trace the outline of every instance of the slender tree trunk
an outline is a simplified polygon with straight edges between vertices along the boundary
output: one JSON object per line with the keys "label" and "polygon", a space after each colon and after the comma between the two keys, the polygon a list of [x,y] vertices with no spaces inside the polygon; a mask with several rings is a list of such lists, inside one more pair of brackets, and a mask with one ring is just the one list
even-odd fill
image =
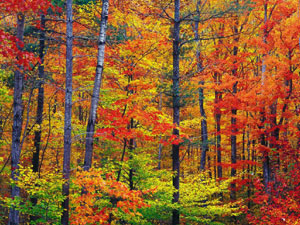
{"label": "slender tree trunk", "polygon": [[[35,133],[34,141],[35,151],[33,154],[32,162],[33,168],[33,172],[39,172],[39,158],[41,146],[41,128],[43,119],[44,97],[44,89],[43,85],[44,81],[44,65],[45,37],[45,15],[41,15],[41,26],[39,38],[40,38],[39,43],[39,54],[40,64],[38,68],[39,73],[38,88],[38,94],[37,101],[38,103],[37,108],[36,119],[36,123],[39,127],[39,128]],[[31,201],[34,206],[37,202],[37,198],[32,198]],[[31,216],[30,219],[32,221],[36,220],[38,218],[35,216]]]}
{"label": "slender tree trunk", "polygon": [[[180,91],[179,87],[180,73],[179,69],[180,53],[180,23],[180,0],[175,0],[174,3],[175,10],[174,11],[174,19],[173,42],[173,79],[172,77],[173,83],[173,123],[177,126],[179,126],[180,120]],[[173,172],[175,173],[173,179],[173,185],[176,191],[173,195],[173,203],[179,203],[179,185],[180,167],[179,148],[179,144],[172,144],[172,150]],[[179,219],[180,214],[178,209],[174,209],[172,215],[172,224],[175,225],[179,224],[180,218]],[[173,130],[173,135],[179,136],[179,129],[175,128]]]}
{"label": "slender tree trunk", "polygon": [[[236,168],[234,167],[237,161],[236,159],[237,155],[237,150],[236,139],[237,141],[236,132],[237,132],[236,125],[236,119],[237,111],[234,107],[234,109],[232,109],[232,113],[231,124],[232,128],[231,141],[231,163],[233,167],[231,169],[231,175],[232,177],[236,176]],[[235,182],[232,182],[231,185],[231,191],[230,196],[232,200],[236,200],[236,193],[235,188],[236,190],[236,186]],[[236,94],[237,90],[237,82],[236,82],[233,87],[233,94]]]}
{"label": "slender tree trunk", "polygon": [[97,63],[95,79],[94,84],[93,93],[91,101],[91,105],[89,117],[87,126],[86,141],[86,147],[85,154],[84,167],[83,165],[84,170],[89,170],[92,164],[94,132],[95,132],[96,115],[99,101],[99,97],[102,80],[102,77],[104,62],[105,51],[106,33],[108,16],[109,2],[108,0],[103,0],[102,5],[102,9],[100,29],[98,44],[98,48]]}
{"label": "slender tree trunk", "polygon": [[208,172],[209,178],[212,178],[212,172],[210,168],[211,168],[211,157],[212,156],[208,155],[207,160]]}
{"label": "slender tree trunk", "polygon": [[[244,161],[246,160],[245,153],[245,137],[246,133],[245,132],[245,128],[243,129],[242,138],[242,160]],[[246,162],[243,162],[242,173],[242,180],[246,179],[245,178],[245,167],[244,163]]]}
{"label": "slender tree trunk", "polygon": [[[203,87],[199,87],[199,104],[201,119],[201,135],[202,147],[200,163],[200,171],[204,171],[205,169],[206,157],[206,153],[209,149],[208,148],[208,140],[207,123],[207,119],[204,107],[204,91]],[[196,54],[197,66],[197,71],[200,72],[204,69],[203,68],[202,62],[200,58],[200,44],[199,33],[198,26],[199,28],[199,23],[197,20],[195,23],[194,34],[197,46]],[[200,12],[199,8],[200,4],[200,1],[197,2],[197,7],[196,12],[197,10],[197,16],[200,17]],[[200,85],[204,85],[204,80],[200,80]]]}
{"label": "slender tree trunk", "polygon": [[[82,106],[81,103],[78,107],[78,117],[79,121],[83,122],[84,120],[84,111]],[[78,97],[84,99],[84,94],[83,92],[81,96],[80,92]],[[82,142],[82,139],[79,141]]]}
{"label": "slender tree trunk", "polygon": [[[121,164],[123,163],[125,155],[127,144],[127,140],[125,137],[123,140],[124,145],[123,143],[123,149],[121,158],[120,163]],[[117,181],[120,181],[122,168],[121,166],[118,172]]]}
{"label": "slender tree trunk", "polygon": [[[231,176],[234,177],[236,176],[236,170],[235,166],[237,161],[236,159],[237,155],[237,138],[236,133],[237,135],[236,120],[237,110],[234,106],[231,111],[232,111],[231,124],[232,128],[231,141],[231,163],[233,167],[231,169]],[[235,58],[238,54],[238,46],[237,46],[239,38],[238,37],[238,16],[236,16],[235,20],[235,24],[233,28],[234,30],[234,35],[237,37],[233,40],[235,45],[233,48],[233,55]],[[231,182],[231,191],[230,196],[232,200],[236,200],[236,186],[235,182]],[[232,73],[235,78],[237,77],[237,68],[236,61],[234,61],[234,67],[232,71]],[[236,95],[238,82],[237,82],[233,85],[233,89],[232,91],[234,96]],[[235,3],[238,8],[239,2],[240,1],[236,0]]]}
{"label": "slender tree trunk", "polygon": [[[218,178],[222,178],[222,166],[219,164],[222,162],[221,145],[221,112],[219,106],[217,106],[215,110],[216,129],[216,141],[217,159],[217,164],[218,162],[217,170]],[[222,99],[222,95],[219,91],[215,91],[215,104],[218,104]],[[217,83],[220,83],[220,76],[216,74],[215,77]]]}
{"label": "slender tree trunk", "polygon": [[[252,140],[252,161],[256,163],[257,163],[257,156],[255,147],[256,141],[254,140]],[[256,173],[257,171],[257,167],[255,163],[254,165],[252,165],[251,171],[252,171],[254,175],[258,174]]]}
{"label": "slender tree trunk", "polygon": [[41,129],[43,118],[44,98],[44,89],[43,85],[44,81],[44,61],[45,41],[45,15],[41,15],[41,28],[40,32],[39,49],[39,54],[40,64],[38,68],[39,74],[38,89],[38,93],[37,102],[38,102],[36,118],[36,123],[39,127],[39,128],[35,133],[34,143],[35,149],[32,160],[33,170],[34,172],[38,172],[39,168],[39,157],[41,141]]}
{"label": "slender tree trunk", "polygon": [[65,183],[63,185],[63,194],[65,198],[64,202],[62,203],[63,213],[61,218],[61,222],[63,225],[67,225],[69,221],[69,191],[70,169],[71,145],[71,133],[72,129],[71,125],[72,107],[72,83],[73,61],[73,54],[72,50],[73,40],[73,31],[72,4],[72,0],[66,0],[67,12],[67,21],[66,44],[66,73],[65,96],[65,109],[64,132],[64,147],[63,170],[63,178],[65,179]]}
{"label": "slender tree trunk", "polygon": [[[158,170],[162,169],[161,168],[162,151],[162,147],[163,147],[161,143],[159,143],[159,147],[158,158]],[[161,113],[162,109],[162,93],[160,93],[159,96],[159,110]],[[160,134],[159,140],[161,141],[162,137]]]}
{"label": "slender tree trunk", "polygon": [[[217,160],[218,166],[217,168],[218,178],[222,178],[222,166],[220,165],[222,161],[221,139],[221,112],[220,108],[218,104],[222,101],[222,92],[218,91],[215,91],[215,106],[216,104],[215,110],[216,130],[216,142],[217,156]],[[222,80],[222,75],[216,72],[215,72],[214,76],[214,80],[217,86],[218,86],[221,84]],[[219,32],[222,34],[224,33],[224,26],[222,25]],[[220,38],[219,43],[222,44],[223,40],[221,39]]]}
{"label": "slender tree trunk", "polygon": [[[269,184],[271,175],[270,160],[268,152],[264,151],[263,154],[263,178],[266,191],[269,192]],[[268,32],[266,25],[268,18],[268,11],[267,13],[268,8],[268,4],[266,2],[264,5],[264,25],[265,25],[264,29],[264,33],[263,40],[264,44],[267,44],[267,40]],[[266,69],[265,56],[266,56],[264,53],[262,63],[262,75],[261,80],[263,88],[264,88],[264,85],[266,73]],[[261,114],[262,116],[261,120],[262,122],[262,129],[265,129],[264,125],[265,119],[265,111],[264,107]],[[261,145],[267,146],[267,141],[264,133],[261,136]]]}
{"label": "slender tree trunk", "polygon": [[[277,142],[278,142],[280,134],[280,130],[284,120],[288,121],[286,120],[288,119],[284,119],[283,115],[288,109],[288,103],[286,102],[285,103],[282,110],[282,115],[277,124],[277,99],[270,107],[271,116],[270,121],[271,119],[271,126],[272,130],[271,134],[272,138],[270,141],[270,148],[275,148],[277,151],[276,156],[277,162],[276,168],[279,173],[280,171],[280,163],[281,165],[280,156],[280,150],[281,146],[279,146]],[[286,101],[289,99],[292,94],[293,88],[293,80],[291,79],[287,80],[286,78],[285,82],[285,86],[289,89],[285,98]],[[292,59],[291,51],[289,51],[288,56],[289,61],[293,60]],[[293,72],[291,65],[289,69],[290,73],[294,73]],[[282,160],[284,161],[284,159],[282,156]]]}
{"label": "slender tree trunk", "polygon": [[[14,89],[13,112],[13,122],[11,156],[11,176],[13,180],[18,180],[18,174],[17,169],[19,168],[20,156],[21,152],[20,139],[21,135],[23,118],[22,114],[23,110],[22,98],[23,90],[23,75],[21,72],[23,68],[20,66],[17,67],[19,68],[15,70],[14,77]],[[18,37],[17,45],[18,49],[22,51],[22,45],[24,33],[25,16],[20,12],[17,16],[17,39]],[[8,225],[15,225],[19,224],[19,212],[15,208],[11,208],[9,214],[9,220]],[[12,186],[11,193],[11,197],[14,198],[20,196],[20,188],[17,186]]]}
{"label": "slender tree trunk", "polygon": [[[288,110],[288,102],[285,102],[283,107],[282,110],[281,116],[277,124],[277,101],[275,101],[271,106],[271,111],[272,119],[271,117],[272,124],[272,128],[277,127],[271,132],[272,138],[270,142],[270,147],[272,148],[276,148],[277,150],[277,155],[276,153],[277,160],[277,164],[276,168],[280,173],[280,163],[281,165],[285,161],[285,157],[281,157],[282,159],[282,163],[280,160],[280,148],[283,146],[278,145],[277,142],[279,140],[281,125],[282,127],[284,120],[287,124],[288,120],[287,122],[288,119],[284,118],[283,114]],[[292,94],[293,90],[293,79],[289,79],[291,80],[285,80],[285,84],[287,88],[289,88],[287,95],[284,100],[287,101],[289,100]],[[286,137],[287,135],[287,128],[284,129],[286,129],[284,133]],[[291,60],[291,53],[289,53],[289,60]],[[293,73],[291,66],[290,68],[290,72]],[[285,169],[286,165],[284,165]]]}
{"label": "slender tree trunk", "polygon": [[[131,165],[129,172],[129,186],[130,190],[134,190],[133,175],[134,177],[134,170]],[[132,154],[134,150],[135,146],[134,147],[135,142],[134,144],[134,140],[132,137],[129,141],[129,159],[132,160]],[[134,128],[133,127],[133,122],[134,122],[133,118],[131,118],[130,125],[130,129]]]}
{"label": "slender tree trunk", "polygon": [[[248,184],[247,191],[248,203],[248,207],[250,210],[251,204],[250,198],[251,192],[251,184],[252,186],[250,179],[250,163],[249,165],[250,159],[250,149],[251,145],[250,136],[250,130],[247,130],[247,157],[248,163],[247,168]],[[247,112],[247,116],[248,118],[248,114]],[[249,126],[248,129],[250,129]]]}
{"label": "slender tree trunk", "polygon": [[[270,107],[270,117],[271,115],[270,122],[270,126],[272,130],[271,134],[271,138],[269,144],[270,148],[276,148],[277,150],[278,151],[278,147],[277,142],[279,138],[279,128],[277,128],[277,100],[275,100]],[[279,152],[277,152],[276,157],[277,155],[277,169],[281,168],[280,167],[280,161]]]}
{"label": "slender tree trunk", "polygon": [[[160,142],[159,146],[158,159],[158,165],[157,169],[160,170],[161,169],[161,165],[162,153],[162,145]],[[162,136],[161,138],[161,135],[159,139],[161,140]]]}

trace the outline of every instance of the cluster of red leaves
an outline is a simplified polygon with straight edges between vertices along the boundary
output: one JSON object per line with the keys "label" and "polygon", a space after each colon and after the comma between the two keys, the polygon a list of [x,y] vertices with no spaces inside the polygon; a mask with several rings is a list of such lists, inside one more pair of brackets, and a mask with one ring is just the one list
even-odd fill
{"label": "cluster of red leaves", "polygon": [[247,214],[247,218],[250,224],[273,225],[279,225],[283,224],[292,225],[300,224],[300,217],[299,219],[300,211],[300,164],[298,163],[297,165],[293,165],[294,168],[289,172],[288,176],[282,176],[278,175],[276,178],[276,182],[273,182],[270,186],[270,193],[266,193],[263,185],[258,179],[253,183],[257,191],[253,197],[253,201],[259,208],[259,209]]}
{"label": "cluster of red leaves", "polygon": [[[14,70],[21,66],[24,70],[28,70],[32,69],[32,65],[38,62],[38,58],[33,55],[32,53],[20,50],[18,47],[23,48],[25,44],[19,40],[14,36],[8,33],[3,30],[0,30],[0,56],[4,58],[2,59],[7,66],[14,66],[12,67],[18,66]],[[17,15],[21,13],[25,15],[25,19],[29,16],[37,17],[35,15],[47,14],[47,10],[51,8],[54,10],[53,6],[50,0],[43,0],[39,1],[33,0],[0,0],[0,12],[4,13],[8,13],[12,15],[4,19],[14,22]],[[36,26],[39,27],[39,22],[37,19]]]}
{"label": "cluster of red leaves", "polygon": [[[172,135],[166,140],[161,139],[160,142],[162,144],[164,145],[162,146],[167,146],[171,144],[178,145],[182,143],[186,140],[188,140],[188,136],[184,134],[178,136],[176,135]],[[175,128],[175,125],[174,126]]]}
{"label": "cluster of red leaves", "polygon": [[24,43],[19,41],[16,37],[7,33],[2,30],[0,30],[0,54],[5,62],[6,65],[10,66],[14,66],[16,65],[21,66],[26,70],[30,70],[31,68],[31,64],[38,61],[38,58],[34,56],[34,54],[18,49],[17,44],[18,43],[21,48],[24,46]]}
{"label": "cluster of red leaves", "polygon": [[[138,138],[142,140],[149,141],[153,141],[155,136],[162,135],[169,136],[172,129],[177,127],[175,125],[164,121],[160,121],[160,111],[149,112],[142,110],[137,107],[134,109],[128,109],[125,115],[120,109],[112,109],[98,108],[98,114],[102,115],[101,120],[103,124],[108,127],[101,128],[97,130],[95,136],[105,138],[114,141],[119,142],[123,142],[124,138],[129,139],[134,138]],[[185,135],[181,135],[179,139],[176,135],[172,135],[166,140],[161,139],[161,143],[165,145],[174,144],[178,144],[182,143],[184,138],[188,137]],[[146,127],[148,132],[144,132],[143,129],[129,129],[128,126],[132,118],[133,118],[139,122],[136,128],[142,127]],[[121,99],[114,104],[119,105],[127,105],[127,99]]]}
{"label": "cluster of red leaves", "polygon": [[79,189],[79,191],[84,189],[84,193],[76,197],[72,201],[74,211],[72,213],[71,224],[93,224],[97,223],[104,224],[109,224],[109,219],[118,219],[119,212],[124,213],[130,217],[141,216],[141,214],[136,210],[143,207],[149,207],[149,205],[144,202],[143,195],[153,194],[154,190],[148,190],[142,191],[130,190],[124,183],[116,181],[116,179],[110,174],[106,174],[104,178],[102,173],[99,170],[93,169],[89,171],[78,171],[73,182]]}
{"label": "cluster of red leaves", "polygon": [[19,12],[26,13],[42,13],[46,14],[48,9],[53,7],[50,0],[38,0],[40,1],[34,0],[0,0],[0,6],[1,10],[6,12],[13,13],[21,13]]}
{"label": "cluster of red leaves", "polygon": [[258,166],[260,164],[256,162],[251,160],[241,160],[239,161],[238,162],[233,164],[234,163],[217,163],[217,166],[222,166],[224,168],[228,168],[241,169],[247,166],[247,165],[251,165],[254,166],[254,165]]}

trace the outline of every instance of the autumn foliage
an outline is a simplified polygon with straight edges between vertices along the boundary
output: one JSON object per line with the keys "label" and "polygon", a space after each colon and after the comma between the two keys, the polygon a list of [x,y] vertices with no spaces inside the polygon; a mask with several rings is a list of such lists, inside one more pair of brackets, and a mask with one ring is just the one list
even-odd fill
{"label": "autumn foliage", "polygon": [[[62,193],[62,184],[69,184],[69,224],[176,224],[174,215],[179,214],[181,224],[282,224],[293,225],[300,224],[300,97],[300,56],[300,3],[295,0],[221,0],[196,1],[138,0],[126,1],[110,0],[105,42],[100,42],[99,36],[103,1],[83,0],[73,0],[73,36],[72,111],[70,179],[63,179],[66,52],[66,11],[65,2],[60,0],[0,0],[0,217],[0,223],[8,224],[10,210],[18,210],[20,224],[61,224],[62,204],[66,198]],[[86,135],[93,95],[94,80],[99,58],[99,45],[105,45],[103,72],[101,77],[99,103],[96,112],[91,169],[85,170]],[[14,118],[16,74],[21,74],[22,82],[21,112],[22,122],[19,145],[21,151],[19,167],[11,167]],[[25,17],[23,40],[17,38],[19,19]],[[11,198],[11,186],[20,188],[19,196]],[[179,71],[174,72],[176,57],[179,56]],[[178,175],[174,169],[179,163],[181,168]],[[11,177],[11,171],[16,171],[17,180]],[[179,188],[174,185],[176,178],[180,179]],[[177,113],[179,108],[179,122],[174,119]],[[173,152],[178,146],[179,158]],[[179,202],[174,198],[179,192]],[[179,42],[175,39],[178,30]],[[178,11],[180,20],[175,19]],[[175,2],[181,5],[175,9]]]}

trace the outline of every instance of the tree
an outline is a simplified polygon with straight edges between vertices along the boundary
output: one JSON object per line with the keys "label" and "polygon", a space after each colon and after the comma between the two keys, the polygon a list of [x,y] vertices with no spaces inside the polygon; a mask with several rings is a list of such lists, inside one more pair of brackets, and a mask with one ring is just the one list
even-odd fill
{"label": "tree", "polygon": [[[180,88],[179,83],[180,75],[179,71],[180,51],[179,44],[180,46],[180,0],[174,0],[174,17],[173,40],[173,78],[172,76],[173,84],[172,92],[173,96],[173,122],[176,127],[172,129],[174,130],[172,134],[179,138],[179,131],[178,127],[180,122]],[[179,203],[179,184],[180,168],[179,147],[180,143],[172,143],[172,150],[173,172],[175,173],[173,179],[173,185],[176,190],[173,195],[173,203]],[[172,218],[172,225],[180,224],[179,210],[174,208]]]}
{"label": "tree", "polygon": [[[237,120],[236,115],[237,117],[237,111],[236,107],[232,107],[231,113],[232,111],[231,124],[232,128],[231,141],[231,161],[232,165],[231,174],[232,177],[236,176],[236,171],[235,167],[237,162],[237,138],[236,136],[238,131],[236,127]],[[237,47],[238,41],[238,36],[239,32],[238,27],[239,23],[238,18],[238,14],[235,19],[235,23],[233,28],[234,32],[235,40],[234,38],[233,56],[237,58],[238,52],[238,45]],[[231,183],[231,199],[236,200],[236,191],[235,189],[236,187],[235,183]],[[235,60],[233,63],[233,68],[232,73],[234,77],[237,77],[237,66],[234,64],[238,63]],[[233,95],[236,95],[237,91],[238,83],[238,81],[236,81],[233,86],[232,91]],[[240,1],[236,0],[234,4],[238,7],[239,3],[239,2]]]}
{"label": "tree", "polygon": [[[38,103],[36,115],[36,123],[39,127],[39,129],[35,132],[34,143],[35,147],[35,151],[32,158],[33,172],[39,172],[40,166],[40,160],[41,140],[42,130],[41,128],[43,120],[44,98],[44,89],[43,85],[45,76],[44,70],[44,66],[45,44],[45,15],[43,15],[45,14],[41,15],[41,26],[39,38],[40,38],[39,43],[39,57],[40,63],[38,69],[39,76],[38,87],[38,94],[37,101]],[[37,198],[32,198],[32,204],[36,206],[37,200]],[[37,218],[32,216],[31,220],[35,220]]]}
{"label": "tree", "polygon": [[94,135],[96,119],[97,107],[98,109],[99,96],[102,80],[102,76],[104,65],[106,34],[108,16],[109,0],[103,0],[102,5],[101,22],[100,26],[100,30],[98,44],[98,52],[97,61],[96,72],[93,91],[91,102],[91,106],[89,116],[87,127],[86,136],[86,145],[84,165],[84,170],[89,170],[92,164],[93,148]]}
{"label": "tree", "polygon": [[[0,161],[0,223],[7,224],[9,219],[9,211],[18,213],[20,223],[83,224],[182,224],[211,223],[234,224],[299,224],[300,117],[299,48],[299,2],[295,0],[239,0],[229,1],[171,0],[133,1],[106,0],[102,1],[74,0],[71,4],[71,13],[65,10],[65,1],[53,0],[58,8],[50,7],[46,0],[39,4],[35,1],[0,1]],[[16,37],[19,22],[16,15],[21,13],[25,19],[23,41]],[[10,187],[18,187],[20,195],[12,198]],[[19,103],[14,102],[14,90],[22,94]],[[15,139],[17,121],[20,125],[19,140]],[[13,119],[15,106],[19,106],[19,117]],[[19,144],[19,150],[12,152],[12,143]],[[109,2],[109,22],[104,14]],[[14,79],[17,74],[22,80],[22,89],[19,82]],[[10,160],[18,169],[10,171]],[[66,45],[66,27],[68,32]]]}
{"label": "tree", "polygon": [[[201,121],[201,133],[202,149],[200,163],[200,170],[205,170],[206,154],[208,150],[208,137],[207,122],[207,118],[204,107],[204,91],[203,87],[200,87],[199,90],[199,102],[200,114],[202,118]],[[197,66],[197,72],[201,73],[203,70],[203,66],[201,60],[200,46],[199,33],[199,22],[197,19],[195,22],[195,39],[197,46],[196,54]],[[201,6],[201,2],[197,0],[196,12],[197,10],[197,15],[200,20],[200,11],[199,7]],[[203,77],[200,82],[200,86],[204,85],[204,82]]]}
{"label": "tree", "polygon": [[72,116],[72,81],[73,59],[72,47],[73,45],[73,29],[72,6],[72,0],[67,0],[66,3],[67,21],[66,19],[67,24],[66,39],[66,72],[65,95],[65,108],[64,131],[64,147],[63,170],[63,178],[65,179],[65,183],[63,185],[63,195],[66,197],[62,205],[63,207],[63,213],[61,219],[61,223],[65,225],[69,224],[69,201],[70,169],[71,147],[72,142],[72,138],[71,134],[72,130],[71,120]]}
{"label": "tree", "polygon": [[[23,67],[19,64],[15,71],[14,76],[14,97],[13,116],[14,114],[13,121],[12,141],[11,154],[11,172],[12,170],[11,176],[13,180],[18,180],[18,173],[17,171],[19,167],[21,150],[20,141],[22,129],[23,113],[22,97],[23,91]],[[24,45],[23,42],[24,31],[25,17],[23,13],[18,13],[17,18],[17,46],[20,51],[22,51]],[[9,216],[9,225],[15,225],[19,224],[19,212],[13,208],[11,208]],[[11,195],[12,198],[16,198],[20,196],[20,190],[18,186],[12,186]],[[20,59],[24,56],[21,55],[16,56]]]}

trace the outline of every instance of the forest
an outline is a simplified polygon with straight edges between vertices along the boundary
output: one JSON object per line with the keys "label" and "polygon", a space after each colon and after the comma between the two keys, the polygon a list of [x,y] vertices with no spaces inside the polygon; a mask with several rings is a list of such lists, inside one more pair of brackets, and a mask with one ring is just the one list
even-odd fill
{"label": "forest", "polygon": [[157,224],[266,225],[300,225],[300,0],[72,0],[0,0],[0,224],[16,225],[21,224],[43,224],[82,225],[112,224],[153,225]]}

